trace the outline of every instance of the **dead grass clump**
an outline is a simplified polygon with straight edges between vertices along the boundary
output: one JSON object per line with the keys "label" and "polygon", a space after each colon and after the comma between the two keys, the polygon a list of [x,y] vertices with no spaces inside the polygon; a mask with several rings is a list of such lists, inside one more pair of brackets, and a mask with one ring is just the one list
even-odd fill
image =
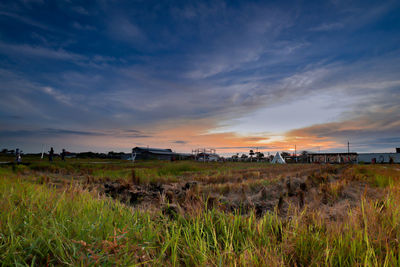
{"label": "dead grass clump", "polygon": [[136,174],[135,169],[132,169],[131,176],[131,181],[133,185],[139,185],[140,183],[140,179]]}
{"label": "dead grass clump", "polygon": [[41,175],[40,177],[39,175],[38,182],[40,184],[48,184],[50,180],[50,178],[46,175]]}
{"label": "dead grass clump", "polygon": [[344,179],[340,179],[338,180],[334,181],[336,182],[329,183],[329,186],[327,190],[330,195],[334,200],[338,200],[342,195],[342,192],[345,187],[349,184],[349,181]]}
{"label": "dead grass clump", "polygon": [[304,195],[304,191],[300,191],[297,193],[300,210],[301,209],[304,207],[305,201]]}
{"label": "dead grass clump", "polygon": [[266,188],[264,186],[261,191],[261,200],[266,200],[268,196],[268,192]]}
{"label": "dead grass clump", "polygon": [[248,173],[248,177],[251,177],[251,179],[260,179],[261,174],[260,171],[253,171]]}

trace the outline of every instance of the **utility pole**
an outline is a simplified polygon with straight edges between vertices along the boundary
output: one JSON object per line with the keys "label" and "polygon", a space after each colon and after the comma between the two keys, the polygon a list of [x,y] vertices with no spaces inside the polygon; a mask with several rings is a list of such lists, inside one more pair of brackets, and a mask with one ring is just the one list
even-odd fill
{"label": "utility pole", "polygon": [[297,164],[297,148],[295,143],[295,158]]}
{"label": "utility pole", "polygon": [[347,152],[349,155],[349,140],[347,143],[347,147],[348,149],[347,148],[348,152]]}

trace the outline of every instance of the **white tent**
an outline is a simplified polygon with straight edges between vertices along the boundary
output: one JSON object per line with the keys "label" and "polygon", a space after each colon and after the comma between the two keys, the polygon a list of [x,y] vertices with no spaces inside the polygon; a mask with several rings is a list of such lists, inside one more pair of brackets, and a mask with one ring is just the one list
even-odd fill
{"label": "white tent", "polygon": [[271,162],[272,163],[284,164],[286,163],[284,159],[282,157],[278,151]]}

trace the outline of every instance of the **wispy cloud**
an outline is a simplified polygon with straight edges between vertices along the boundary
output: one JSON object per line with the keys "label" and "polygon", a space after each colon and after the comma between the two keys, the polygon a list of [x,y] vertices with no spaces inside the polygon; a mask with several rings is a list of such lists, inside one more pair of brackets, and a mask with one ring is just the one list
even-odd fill
{"label": "wispy cloud", "polygon": [[57,100],[65,104],[70,105],[71,103],[71,98],[68,96],[57,91],[51,87],[50,87],[47,86],[42,88],[45,93],[53,97]]}
{"label": "wispy cloud", "polygon": [[187,144],[187,141],[179,140],[174,140],[176,141],[172,141],[172,143],[177,144]]}
{"label": "wispy cloud", "polygon": [[142,42],[146,38],[144,33],[142,31],[139,26],[129,20],[129,18],[121,16],[122,15],[115,15],[117,16],[111,18],[108,25],[108,32],[111,37],[117,40],[135,44]]}
{"label": "wispy cloud", "polygon": [[72,26],[77,29],[80,30],[86,30],[90,31],[92,30],[96,30],[96,27],[86,24],[82,24],[78,22],[77,23],[76,21],[72,23]]}
{"label": "wispy cloud", "polygon": [[320,25],[313,27],[309,30],[313,31],[327,31],[338,30],[344,27],[343,23],[335,22],[333,23],[324,23]]}
{"label": "wispy cloud", "polygon": [[82,15],[89,15],[89,14],[88,10],[81,6],[75,6],[71,7],[72,10]]}
{"label": "wispy cloud", "polygon": [[0,131],[0,136],[5,137],[21,137],[30,138],[38,136],[45,137],[64,137],[73,135],[76,136],[97,136],[102,137],[106,136],[111,137],[138,138],[147,138],[151,135],[146,135],[139,131],[132,132],[128,133],[121,132],[117,130],[113,131],[106,131],[102,130],[92,131],[87,131],[75,130],[52,128],[38,128],[40,129],[20,130],[5,130]]}
{"label": "wispy cloud", "polygon": [[60,129],[44,128],[46,129],[28,130],[4,130],[0,132],[1,137],[22,137],[43,136],[56,136],[58,137],[68,135],[76,135],[91,136],[95,136],[103,135],[105,134],[96,132],[80,131]]}
{"label": "wispy cloud", "polygon": [[54,28],[46,24],[42,23],[39,22],[26,16],[23,16],[15,13],[3,11],[0,11],[0,16],[3,16],[17,20],[28,25],[48,31],[56,31]]}
{"label": "wispy cloud", "polygon": [[39,46],[33,46],[25,44],[11,44],[3,42],[0,42],[0,53],[9,55],[12,54],[16,56],[40,57],[43,58],[63,60],[82,60],[87,57],[75,53],[69,52],[61,48],[59,49],[53,49],[45,47]]}

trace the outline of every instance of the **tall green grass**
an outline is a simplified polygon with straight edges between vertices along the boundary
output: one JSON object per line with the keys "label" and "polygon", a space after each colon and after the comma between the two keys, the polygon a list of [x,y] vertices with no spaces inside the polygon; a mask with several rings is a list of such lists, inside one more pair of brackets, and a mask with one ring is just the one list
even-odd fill
{"label": "tall green grass", "polygon": [[281,219],[274,213],[268,214],[258,220],[253,214],[246,216],[212,210],[204,210],[194,214],[178,215],[174,219],[157,212],[153,213],[134,210],[117,202],[95,196],[72,186],[63,192],[41,185],[34,185],[17,179],[0,178],[0,260],[3,265],[102,265],[126,265],[144,263],[157,266],[164,265],[187,265],[191,266],[208,265],[228,266],[237,265],[250,265],[345,266],[364,265],[373,266],[380,265],[395,266],[399,264],[400,212],[398,190],[381,203],[363,200],[361,208],[355,210],[342,222],[333,223],[322,219],[317,213],[305,210],[294,215],[291,220]]}
{"label": "tall green grass", "polygon": [[350,170],[352,172],[352,176],[356,179],[366,181],[373,185],[377,187],[384,188],[390,186],[394,186],[395,182],[399,182],[400,176],[400,171],[392,165],[388,165],[384,166],[380,165],[370,165],[364,166],[356,166]]}
{"label": "tall green grass", "polygon": [[[131,255],[137,245],[146,246],[147,239],[154,240],[156,234],[151,227],[149,214],[140,214],[116,202],[106,199],[97,199],[88,193],[71,188],[61,194],[54,189],[19,181],[11,181],[7,179],[0,179],[0,204],[1,208],[0,219],[0,261],[6,265],[22,264],[27,265],[63,264],[76,265],[80,263],[94,263],[123,264],[135,261],[136,255]],[[116,236],[117,236],[116,244],[111,244]]]}
{"label": "tall green grass", "polygon": [[[274,212],[257,219],[253,212],[246,216],[214,210],[200,209],[193,213],[181,214],[171,217],[164,215],[159,211],[147,211],[137,210],[113,200],[82,190],[72,184],[63,190],[31,183],[21,173],[26,171],[24,166],[20,171],[9,168],[0,168],[0,263],[5,266],[28,265],[36,266],[53,265],[101,265],[106,266],[142,264],[157,266],[250,266],[400,266],[400,205],[400,187],[398,183],[398,173],[391,170],[368,167],[367,171],[374,175],[390,177],[390,183],[382,182],[381,186],[386,186],[388,193],[383,199],[374,201],[366,199],[360,200],[360,206],[349,210],[347,216],[340,221],[330,221],[317,212],[306,209],[300,212],[292,211],[290,218],[281,218]],[[189,166],[169,168],[169,174],[177,175],[190,170]],[[360,180],[363,176],[368,182],[371,176],[365,171],[357,172]]]}

